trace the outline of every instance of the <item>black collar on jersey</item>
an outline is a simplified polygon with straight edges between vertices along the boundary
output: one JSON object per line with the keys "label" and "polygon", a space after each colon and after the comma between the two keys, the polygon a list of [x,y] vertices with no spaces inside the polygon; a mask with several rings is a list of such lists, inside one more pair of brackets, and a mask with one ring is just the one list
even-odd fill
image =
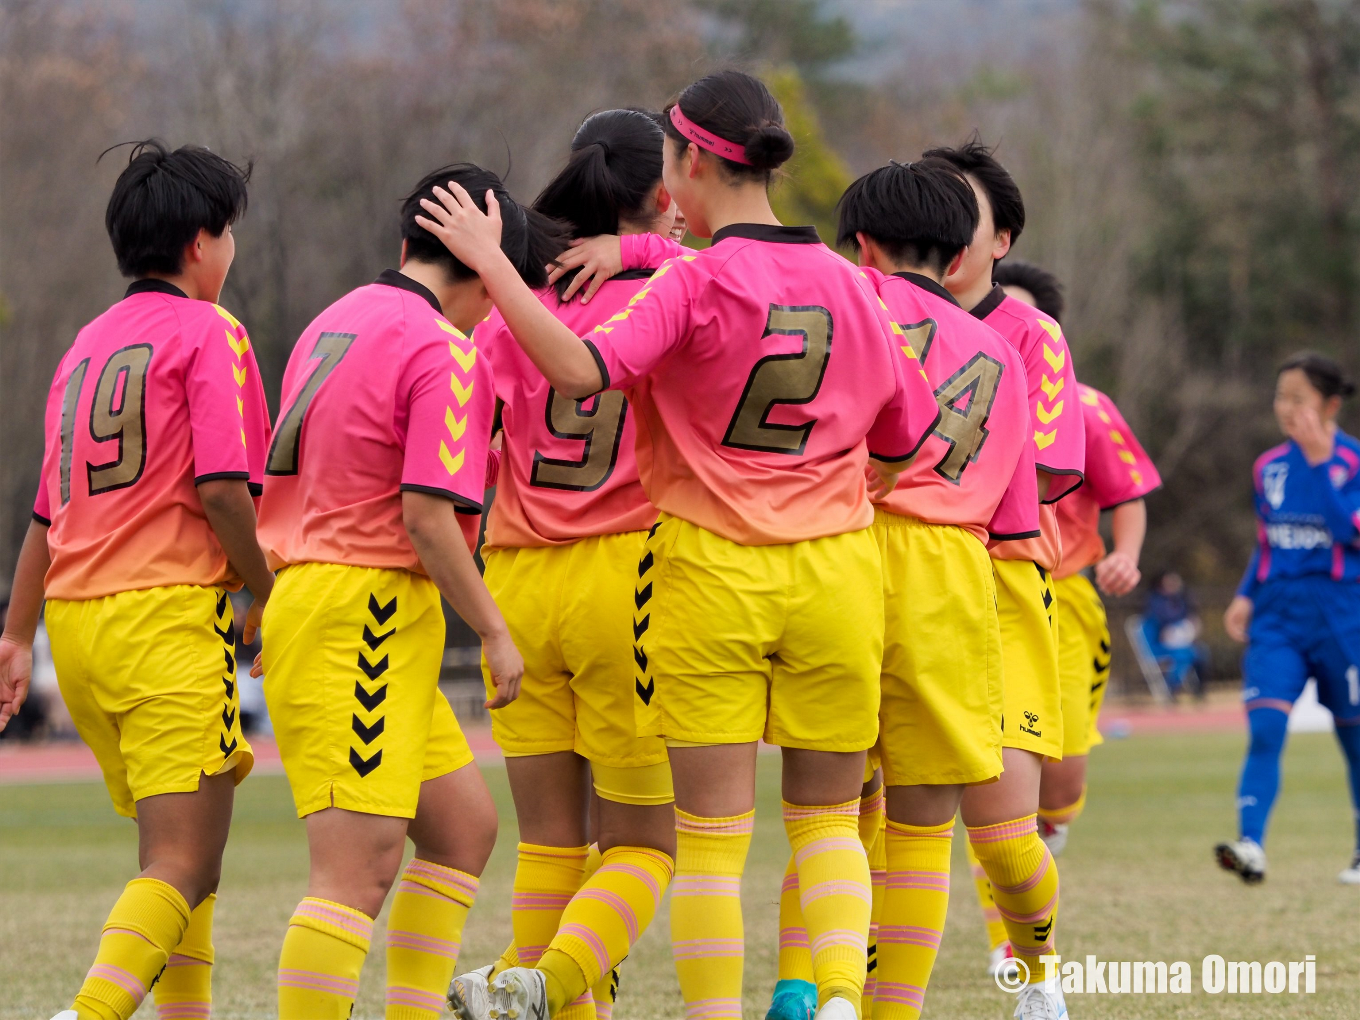
{"label": "black collar on jersey", "polygon": [[892,275],[903,279],[959,307],[957,299],[940,283],[922,274],[911,272],[899,272]]}
{"label": "black collar on jersey", "polygon": [[977,319],[983,320],[994,311],[1007,296],[1001,285],[997,284],[981,302],[969,311]]}
{"label": "black collar on jersey", "polygon": [[381,273],[374,283],[394,287],[408,291],[426,300],[438,314],[443,315],[443,310],[435,294],[422,284],[396,270],[387,269]]}
{"label": "black collar on jersey", "polygon": [[628,269],[624,270],[609,279],[616,281],[641,280],[649,279],[656,272],[656,268],[643,268]]}
{"label": "black collar on jersey", "polygon": [[737,237],[773,243],[808,244],[820,244],[821,240],[815,226],[786,226],[770,224],[736,223],[722,228],[713,234],[711,241],[713,246],[730,237]]}
{"label": "black collar on jersey", "polygon": [[135,281],[129,285],[125,293],[125,299],[139,293],[161,293],[187,299],[188,295],[179,288],[165,280],[153,278],[143,278]]}

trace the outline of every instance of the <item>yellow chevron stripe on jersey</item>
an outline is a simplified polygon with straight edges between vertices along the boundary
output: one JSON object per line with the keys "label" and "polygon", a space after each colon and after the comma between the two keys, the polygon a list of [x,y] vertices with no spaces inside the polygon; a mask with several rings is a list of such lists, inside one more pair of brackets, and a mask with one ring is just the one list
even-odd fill
{"label": "yellow chevron stripe on jersey", "polygon": [[456,456],[451,454],[447,445],[441,439],[439,451],[439,456],[446,469],[451,476],[457,473],[461,468],[464,461],[464,451],[460,450]]}

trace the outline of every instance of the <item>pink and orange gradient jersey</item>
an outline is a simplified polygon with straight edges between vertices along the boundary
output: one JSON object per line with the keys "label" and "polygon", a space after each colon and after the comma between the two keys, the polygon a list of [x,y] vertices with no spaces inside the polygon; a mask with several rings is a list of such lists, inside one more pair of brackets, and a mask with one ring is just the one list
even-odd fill
{"label": "pink and orange gradient jersey", "polygon": [[[970,312],[1001,334],[1022,355],[1028,376],[1036,467],[1054,476],[1043,503],[1053,504],[1082,484],[1085,452],[1083,418],[1076,406],[1076,381],[1071,356],[1060,325],[1032,306],[1008,296],[999,285]],[[1057,569],[1062,555],[1055,511],[1047,504],[1040,512],[1041,537],[995,543],[989,548],[993,558],[1031,560],[1051,571]]]}
{"label": "pink and orange gradient jersey", "polygon": [[940,417],[932,391],[913,353],[893,340],[889,319],[866,277],[819,241],[815,228],[735,223],[716,232],[710,249],[686,252],[664,264],[622,310],[585,336],[608,388],[623,388],[637,414],[637,468],[655,507],[743,545],[791,543],[868,527],[873,517],[865,476],[868,455],[897,462],[912,457]]}
{"label": "pink and orange gradient jersey", "polygon": [[[613,389],[579,401],[559,395],[518,346],[499,312],[495,312],[473,331],[477,347],[492,363],[504,432],[496,496],[487,521],[487,546],[513,547],[567,544],[585,537],[649,529],[658,515],[642,488],[637,469],[634,416],[623,393]],[[614,315],[644,286],[652,271],[637,268],[614,277],[584,306],[578,298],[562,304],[551,287],[539,293],[544,305],[579,336]]]}
{"label": "pink and orange gradient jersey", "polygon": [[981,540],[1034,538],[1040,534],[1033,444],[1029,442],[1028,382],[1021,354],[992,329],[968,314],[942,285],[920,274],[902,273],[886,276],[873,269],[864,269],[887,308],[899,343],[909,344],[923,365],[941,411],[939,423],[900,477],[897,486],[880,505],[890,511],[932,523],[963,526]]}
{"label": "pink and orange gradient jersey", "polygon": [[1085,424],[1085,484],[1074,493],[1060,501],[1056,507],[1063,552],[1061,563],[1054,575],[1059,578],[1071,575],[1099,561],[1106,553],[1098,526],[1101,512],[1143,497],[1159,488],[1162,482],[1156,468],[1109,397],[1091,386],[1079,385],[1077,390]]}
{"label": "pink and orange gradient jersey", "polygon": [[173,284],[147,278],[131,284],[125,297],[83,328],[61,361],[49,392],[45,416],[45,455],[33,517],[47,525],[51,564],[45,584],[47,598],[82,600],[165,585],[242,586],[206,518],[196,484],[215,479],[244,479],[258,495],[269,436],[269,420],[261,380],[246,331],[232,315],[213,303],[190,299]]}
{"label": "pink and orange gradient jersey", "polygon": [[427,288],[396,271],[387,270],[372,284],[353,290],[326,309],[302,332],[284,375],[280,415],[269,452],[258,534],[272,568],[300,562],[321,562],[424,572],[403,523],[401,492],[408,489],[449,498],[456,504],[465,540],[474,549],[479,525],[494,399],[490,367],[471,342],[446,320],[436,298]]}

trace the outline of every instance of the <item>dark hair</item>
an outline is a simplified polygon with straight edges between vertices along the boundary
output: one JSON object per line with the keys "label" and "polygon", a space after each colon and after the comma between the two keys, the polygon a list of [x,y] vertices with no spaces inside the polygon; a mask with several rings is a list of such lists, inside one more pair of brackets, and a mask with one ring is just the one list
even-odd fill
{"label": "dark hair", "polygon": [[[662,175],[662,149],[665,137],[655,113],[636,109],[616,109],[594,113],[583,122],[573,138],[569,160],[533,202],[533,208],[544,215],[566,223],[577,238],[620,233],[620,219],[637,220],[646,217],[648,200]],[[558,279],[557,288],[560,297],[580,269]]]}
{"label": "dark hair", "polygon": [[671,107],[677,105],[688,120],[722,139],[744,147],[744,153],[750,164],[742,164],[714,155],[721,167],[732,177],[740,179],[761,179],[768,183],[774,170],[790,159],[794,151],[794,139],[785,127],[782,109],[762,81],[740,71],[728,70],[709,75],[693,83],[681,92],[676,101],[667,105],[663,125],[666,134],[683,148],[691,142],[673,126],[669,117]]}
{"label": "dark hair", "polygon": [[1344,369],[1335,361],[1319,353],[1306,351],[1294,354],[1281,363],[1277,371],[1277,377],[1284,372],[1297,369],[1304,372],[1311,386],[1325,398],[1338,396],[1344,399],[1353,395],[1356,391],[1355,383],[1346,375]]}
{"label": "dark hair", "polygon": [[1060,324],[1065,310],[1065,301],[1062,285],[1054,274],[1032,263],[1023,261],[1006,261],[995,263],[993,271],[993,282],[1003,286],[1015,286],[1025,289],[1034,297],[1037,308]]}
{"label": "dark hair", "polygon": [[894,161],[853,181],[839,201],[838,244],[860,250],[856,235],[859,231],[872,238],[896,261],[928,266],[943,274],[955,256],[971,242],[980,216],[974,192],[957,169],[943,160],[931,159],[905,164]]}
{"label": "dark hair", "polygon": [[923,153],[923,158],[937,157],[946,160],[975,180],[987,196],[991,207],[994,226],[997,231],[1009,230],[1012,245],[1020,237],[1025,224],[1025,209],[1020,191],[1011,175],[994,157],[994,149],[984,145],[976,132],[957,148],[941,147],[930,149]]}
{"label": "dark hair", "polygon": [[153,138],[132,144],[128,166],[119,174],[106,209],[105,223],[122,275],[135,278],[153,273],[173,276],[182,270],[185,249],[202,229],[219,238],[225,229],[243,215],[247,206],[247,187],[252,165],[242,168],[200,146],[184,146],[172,151],[161,141]]}
{"label": "dark hair", "polygon": [[511,197],[496,174],[470,163],[463,162],[442,167],[427,175],[403,201],[401,213],[401,231],[408,259],[441,265],[453,281],[472,279],[477,275],[462,262],[437,238],[415,222],[416,216],[427,215],[420,204],[421,199],[434,200],[435,186],[446,187],[453,180],[465,189],[479,209],[486,211],[485,193],[491,189],[499,206],[502,221],[501,248],[526,284],[537,289],[547,285],[546,265],[565,249],[570,235],[566,227],[533,209],[521,206]]}

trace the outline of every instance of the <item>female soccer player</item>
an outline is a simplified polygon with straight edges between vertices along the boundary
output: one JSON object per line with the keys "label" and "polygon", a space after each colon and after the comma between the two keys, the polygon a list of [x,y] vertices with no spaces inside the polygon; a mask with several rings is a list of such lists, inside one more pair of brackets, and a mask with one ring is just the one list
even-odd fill
{"label": "female soccer player", "polygon": [[541,215],[517,207],[492,173],[461,163],[426,177],[403,204],[401,266],[335,301],[305,328],[285,371],[279,421],[268,455],[258,534],[279,579],[262,627],[266,700],[299,816],[305,818],[311,858],[308,890],[290,920],[281,952],[278,981],[279,1016],[291,1018],[348,1018],[376,918],[400,867],[407,836],[416,844],[392,903],[387,932],[387,1017],[391,1020],[432,1020],[442,1013],[466,918],[497,833],[494,805],[438,681],[445,628],[440,596],[480,635],[493,686],[487,707],[497,708],[514,699],[524,664],[472,558],[482,504],[494,403],[490,367],[465,335],[491,311],[487,292],[475,274],[414,222],[435,181],[462,180],[481,193],[497,193],[510,221],[499,241],[516,276],[541,287],[546,281],[545,263],[565,242]]}
{"label": "female soccer player", "polygon": [[[1038,817],[1040,834],[1056,857],[1064,848],[1069,827],[1084,807],[1087,757],[1091,748],[1104,741],[1096,725],[1110,669],[1111,646],[1106,613],[1096,587],[1110,596],[1120,597],[1135,589],[1141,577],[1138,564],[1147,525],[1144,497],[1160,487],[1162,479],[1110,397],[1091,387],[1079,385],[1077,390],[1085,428],[1085,481],[1082,487],[1056,504],[1062,555],[1052,586],[1057,620],[1064,742],[1062,761],[1046,760],[1043,766]],[[1034,306],[1057,323],[1061,321],[1064,303],[1060,284],[1054,275],[1031,263],[1006,261],[997,265],[993,278],[1010,296]],[[1110,510],[1113,547],[1107,554],[1098,526],[1101,513]],[[998,944],[1005,939],[1004,929],[993,932]],[[1085,576],[1089,567],[1097,585]]]}
{"label": "female soccer player", "polygon": [[1319,701],[1333,712],[1336,735],[1346,758],[1358,832],[1356,856],[1338,878],[1343,884],[1360,885],[1360,443],[1335,423],[1342,401],[1356,390],[1337,363],[1318,354],[1302,352],[1287,359],[1278,371],[1273,410],[1287,441],[1257,459],[1253,471],[1259,542],[1224,620],[1229,636],[1248,645],[1243,665],[1250,742],[1238,790],[1239,838],[1214,848],[1220,866],[1252,884],[1265,878],[1264,834],[1279,785],[1279,767],[1289,712],[1310,675],[1317,680]]}
{"label": "female soccer player", "polygon": [[246,210],[248,172],[199,147],[170,150],[153,139],[135,146],[107,204],[106,224],[121,273],[135,279],[122,299],[82,329],[58,367],[47,401],[42,481],[16,569],[6,630],[0,640],[0,730],[23,702],[30,678],[33,636],[44,600],[57,679],[77,730],[98,760],[117,813],[137,820],[141,873],[129,882],[108,916],[93,965],[63,1020],[123,1020],[134,1013],[153,984],[161,1016],[207,1016],[210,1008],[215,894],[237,785],[251,770],[254,755],[240,728],[230,590],[246,585],[255,598],[242,629],[249,643],[275,583],[256,539],[253,494],[259,492],[269,431],[264,392],[249,338],[240,323],[216,303],[236,251],[230,225]]}
{"label": "female soccer player", "polygon": [[[483,554],[488,585],[527,664],[518,700],[492,712],[493,732],[504,753],[521,830],[512,914],[518,963],[541,971],[559,1017],[593,1020],[611,1009],[610,975],[650,920],[672,875],[675,835],[672,786],[664,742],[657,736],[639,737],[634,719],[633,601],[638,562],[656,514],[638,479],[633,412],[621,392],[611,390],[583,400],[561,396],[515,343],[500,313],[494,313],[474,333],[475,345],[490,360],[503,410],[504,445]],[[677,207],[661,183],[664,134],[655,115],[622,108],[593,114],[577,130],[570,159],[534,203],[537,211],[570,224],[575,237],[671,231]],[[588,331],[623,308],[652,274],[644,268],[614,278],[589,302],[561,298],[576,280],[564,278],[538,295],[544,306],[576,334]],[[492,967],[458,977],[454,990],[460,1009],[483,1010]],[[599,797],[598,840],[603,862],[582,885],[588,854],[587,805],[592,782]],[[629,904],[637,923],[623,931],[608,932],[615,900]],[[597,957],[590,933],[606,938],[610,956]]]}
{"label": "female soccer player", "polygon": [[[785,823],[796,856],[823,1020],[854,1017],[865,978],[871,883],[856,824],[865,752],[875,741],[883,630],[882,580],[866,471],[870,456],[898,464],[913,455],[939,418],[934,397],[916,361],[890,340],[889,323],[865,277],[819,242],[814,228],[780,226],[767,201],[770,173],[793,153],[778,104],[759,80],[732,70],[694,82],[666,112],[663,180],[696,236],[714,238],[712,248],[668,262],[620,312],[580,340],[517,279],[498,250],[499,217],[482,214],[459,187],[426,204],[428,227],[480,274],[520,345],[559,393],[580,399],[610,388],[625,388],[637,414],[639,467],[644,486],[661,515],[648,540],[635,589],[636,707],[641,734],[664,734],[669,748],[677,802],[677,868],[671,908],[674,952],[689,1016],[715,1019],[741,1016],[742,934],[738,886],[751,836],[757,739],[784,747]],[[548,1012],[542,981],[511,970],[498,977],[499,1009]]]}

